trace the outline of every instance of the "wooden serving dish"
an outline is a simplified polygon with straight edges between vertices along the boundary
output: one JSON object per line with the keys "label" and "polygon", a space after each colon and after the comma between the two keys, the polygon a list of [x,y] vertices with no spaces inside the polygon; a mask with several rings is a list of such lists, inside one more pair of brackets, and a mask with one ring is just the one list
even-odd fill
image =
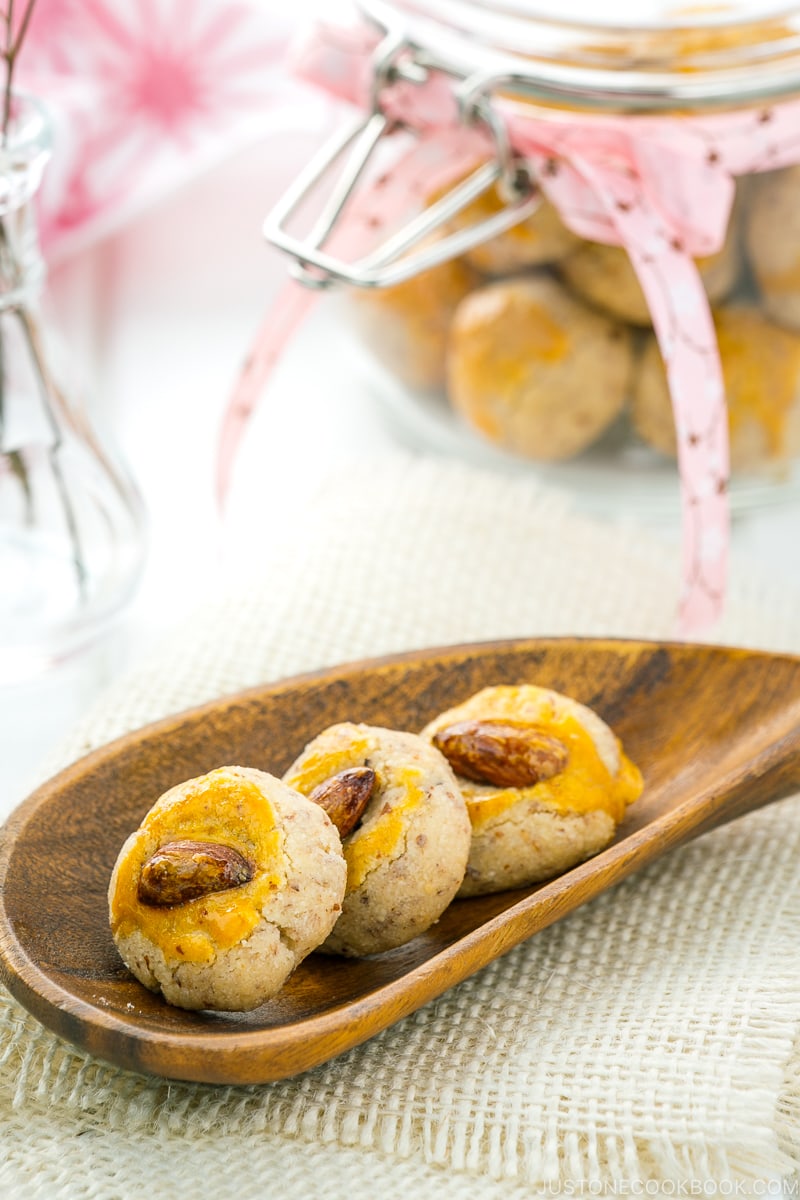
{"label": "wooden serving dish", "polygon": [[[678,843],[800,788],[800,659],[724,648],[605,640],[546,639],[443,648],[351,665],[250,690],[153,724],[103,747],[56,776],[21,805],[3,829],[0,847],[0,976],[18,1000],[49,1028],[77,1046],[123,1067],[175,1078],[222,1083],[266,1082],[302,1072],[359,1044]],[[366,960],[341,960],[313,954],[301,965],[278,997],[249,1014],[188,1013],[169,1006],[135,982],[117,955],[107,924],[106,890],[113,863],[124,840],[159,795],[174,784],[224,764],[252,765],[280,775],[308,739],[332,722],[350,720],[417,730],[436,714],[489,684],[523,682],[555,688],[591,706],[613,727],[644,774],[645,788],[608,850],[551,882],[523,890],[454,902],[433,929],[402,948]]]}

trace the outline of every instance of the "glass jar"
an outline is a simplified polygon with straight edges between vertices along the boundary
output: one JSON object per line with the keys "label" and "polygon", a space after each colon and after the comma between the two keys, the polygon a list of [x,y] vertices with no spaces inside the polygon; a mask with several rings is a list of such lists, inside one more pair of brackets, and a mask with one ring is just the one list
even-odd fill
{"label": "glass jar", "polygon": [[[349,309],[380,371],[369,368],[368,385],[428,443],[504,466],[534,464],[542,475],[589,495],[599,508],[674,503],[676,455],[688,459],[701,434],[690,422],[702,366],[724,386],[734,504],[766,500],[798,485],[800,452],[800,133],[800,37],[800,7],[755,0],[712,6],[619,1],[602,12],[592,0],[565,0],[557,6],[519,0],[492,7],[478,0],[360,0],[367,27],[373,30],[371,110],[353,134],[313,170],[269,223],[268,236],[298,259],[297,275],[315,285],[354,284]],[[396,162],[383,146],[412,126],[418,141],[431,143],[428,112],[416,121],[413,100],[393,101],[399,86],[407,96],[434,73],[449,81],[457,115],[440,110],[450,138],[458,123],[484,133],[484,187],[474,182],[482,166],[473,162],[444,175],[418,154],[417,177],[388,208],[401,222],[383,227],[374,243],[352,235],[356,224],[379,226]],[[286,235],[304,185],[338,168],[325,211],[308,238]],[[693,366],[669,360],[674,342],[694,340],[704,342]],[[721,442],[707,452],[717,463],[714,487],[727,487],[727,449]],[[413,191],[420,216],[406,209]],[[404,172],[415,154],[401,150]],[[716,420],[710,407],[700,423]]]}
{"label": "glass jar", "polygon": [[38,103],[30,97],[15,98],[8,135],[0,147],[0,684],[19,682],[57,662],[95,637],[130,597],[140,574],[144,554],[143,513],[140,500],[124,469],[102,444],[83,409],[65,394],[63,358],[43,315],[42,295],[45,273],[39,247],[35,200],[50,153],[49,123]]}

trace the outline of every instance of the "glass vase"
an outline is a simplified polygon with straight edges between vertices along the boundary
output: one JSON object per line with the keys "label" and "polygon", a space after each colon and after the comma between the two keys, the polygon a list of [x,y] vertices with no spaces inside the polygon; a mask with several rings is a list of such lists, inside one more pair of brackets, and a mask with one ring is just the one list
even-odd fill
{"label": "glass vase", "polygon": [[136,490],[122,465],[99,440],[83,407],[65,392],[53,337],[42,315],[45,272],[39,246],[35,200],[50,153],[50,126],[42,108],[32,97],[16,97],[8,131],[0,144],[0,685],[26,679],[80,649],[102,632],[132,595],[142,567],[144,552],[143,509]]}

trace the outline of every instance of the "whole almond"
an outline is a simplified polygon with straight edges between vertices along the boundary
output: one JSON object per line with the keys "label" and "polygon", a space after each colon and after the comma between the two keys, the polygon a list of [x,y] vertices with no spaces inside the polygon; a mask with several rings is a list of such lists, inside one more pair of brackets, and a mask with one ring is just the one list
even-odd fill
{"label": "whole almond", "polygon": [[561,772],[567,763],[568,751],[564,744],[536,726],[511,720],[486,720],[461,721],[438,731],[433,738],[433,743],[446,757],[457,774],[476,782],[492,784],[501,787],[526,787],[551,778]]}
{"label": "whole almond", "polygon": [[138,886],[138,898],[142,903],[153,906],[169,907],[179,905],[202,896],[240,886],[251,881],[254,874],[253,865],[234,848],[224,844],[189,840],[177,840],[161,846],[143,865]]}
{"label": "whole almond", "polygon": [[314,788],[309,797],[313,802],[323,807],[343,839],[354,829],[361,817],[373,793],[377,777],[371,767],[362,766],[346,769],[332,776]]}

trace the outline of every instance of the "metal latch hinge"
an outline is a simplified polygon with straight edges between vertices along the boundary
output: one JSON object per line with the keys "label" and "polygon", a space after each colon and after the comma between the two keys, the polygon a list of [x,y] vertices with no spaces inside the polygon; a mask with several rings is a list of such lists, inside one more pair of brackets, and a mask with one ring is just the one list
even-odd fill
{"label": "metal latch hinge", "polygon": [[[337,282],[365,288],[389,287],[454,257],[504,232],[533,214],[542,198],[524,160],[515,155],[509,143],[505,127],[492,102],[492,90],[496,80],[486,75],[463,77],[427,60],[423,52],[396,33],[387,33],[374,53],[370,111],[332,137],[306,166],[267,217],[263,227],[264,237],[295,260],[289,271],[308,287],[325,288]],[[385,87],[400,80],[419,85],[426,83],[430,70],[442,70],[453,78],[453,94],[460,118],[467,125],[483,125],[490,134],[494,155],[367,253],[350,262],[325,248],[338,224],[347,203],[382,139],[391,133],[396,123],[383,112],[380,101]],[[454,218],[496,184],[507,202],[504,208],[493,215],[442,235]],[[319,213],[304,236],[294,235],[288,227],[292,219],[332,172],[338,172]]]}

